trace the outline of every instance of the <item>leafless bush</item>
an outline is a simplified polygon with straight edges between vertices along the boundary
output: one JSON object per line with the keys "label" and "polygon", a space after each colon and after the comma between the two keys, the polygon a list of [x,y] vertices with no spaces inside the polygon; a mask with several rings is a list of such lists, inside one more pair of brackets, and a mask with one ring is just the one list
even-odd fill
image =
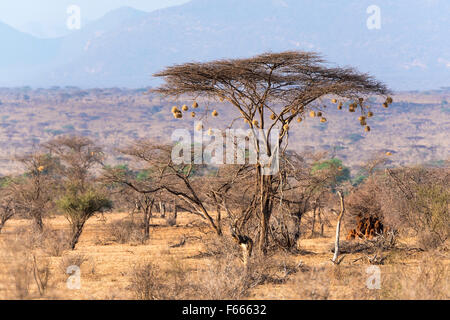
{"label": "leafless bush", "polygon": [[10,181],[8,188],[14,198],[15,206],[17,213],[33,221],[33,228],[39,232],[43,232],[44,228],[43,219],[45,215],[53,205],[53,198],[57,183],[55,183],[55,172],[58,166],[57,161],[51,156],[43,152],[21,156],[17,159],[24,167],[26,171],[25,175],[16,177]]}
{"label": "leafless bush", "polygon": [[131,285],[130,287],[136,299],[143,300],[160,300],[165,299],[166,295],[164,291],[165,287],[163,282],[160,277],[161,273],[160,269],[155,265],[148,262],[143,263],[135,266],[131,274]]}
{"label": "leafless bush", "polygon": [[448,210],[450,199],[450,190],[448,186],[449,176],[449,172],[448,168],[430,168],[413,168],[387,169],[388,174],[384,184],[383,210],[392,216],[394,215],[401,221],[403,228],[413,229],[418,236],[419,244],[423,249],[432,249],[444,243],[448,238],[450,234],[450,215]]}
{"label": "leafless bush", "polygon": [[50,271],[50,267],[49,260],[47,259],[41,259],[39,260],[34,254],[32,257],[32,267],[33,277],[38,290],[40,297],[44,296],[48,288],[49,283]]}
{"label": "leafless bush", "polygon": [[143,224],[135,221],[134,219],[126,218],[121,220],[113,222],[108,225],[108,234],[112,241],[123,244],[128,243],[138,243],[142,244],[146,241],[143,228]]}
{"label": "leafless bush", "polygon": [[43,242],[43,247],[46,253],[54,257],[60,257],[64,251],[70,249],[70,238],[66,231],[60,230],[46,230]]}
{"label": "leafless bush", "polygon": [[176,214],[170,214],[169,212],[169,214],[165,219],[167,226],[175,226],[177,223],[177,218]]}
{"label": "leafless bush", "polygon": [[205,271],[199,272],[198,276],[199,288],[200,286],[199,294],[202,299],[214,300],[233,299],[240,299],[244,298],[251,284],[249,274],[245,272],[244,267],[240,261],[234,257],[228,257],[224,256],[219,259],[213,259],[208,267]]}
{"label": "leafless bush", "polygon": [[250,258],[246,268],[243,262],[240,248],[230,240],[225,237],[221,239],[214,238],[206,243],[206,247],[207,251],[212,257],[208,266],[205,270],[199,270],[195,276],[191,281],[197,284],[197,294],[195,295],[201,299],[217,300],[226,299],[244,299],[248,294],[250,289],[266,282],[273,282],[278,283],[283,280],[274,275],[281,269],[274,260],[266,258],[260,255],[255,255]]}
{"label": "leafless bush", "polygon": [[16,238],[8,241],[6,254],[4,256],[8,262],[7,275],[11,281],[7,281],[10,284],[9,289],[11,297],[15,299],[32,299],[38,296],[41,297],[45,296],[49,287],[50,271],[50,260],[45,256],[37,254],[35,248],[31,248],[25,243]]}
{"label": "leafless bush", "polygon": [[288,282],[290,290],[294,290],[297,291],[293,294],[299,299],[306,300],[326,300],[330,298],[330,277],[328,271],[325,267],[317,267],[319,268],[314,268],[307,271],[298,273]]}
{"label": "leafless bush", "polygon": [[407,266],[396,266],[386,276],[382,284],[382,299],[421,300],[439,300],[437,299],[448,300],[450,297],[449,290],[450,280],[449,267],[443,261],[443,257],[432,254],[428,254],[422,258],[417,267]]}
{"label": "leafless bush", "polygon": [[2,188],[0,188],[0,233],[7,221],[13,217],[15,213],[16,209],[13,197],[12,197]]}
{"label": "leafless bush", "polygon": [[148,262],[144,262],[134,267],[131,276],[131,283],[130,287],[136,299],[143,300],[180,300],[192,298],[197,291],[198,284],[188,277],[189,271],[185,266],[182,261],[174,257],[163,259],[164,270],[153,263]]}
{"label": "leafless bush", "polygon": [[15,255],[13,263],[9,266],[9,276],[11,277],[13,286],[12,289],[12,296],[17,299],[21,300],[28,299],[31,295],[30,288],[32,280],[32,268],[30,256],[27,254],[23,253]]}
{"label": "leafless bush", "polygon": [[65,256],[63,256],[61,260],[59,265],[60,269],[63,274],[67,274],[67,269],[71,266],[76,266],[80,268],[81,268],[82,264],[88,260],[85,255],[84,255],[80,253],[75,253]]}
{"label": "leafless bush", "polygon": [[230,258],[238,258],[242,256],[238,244],[230,238],[225,236],[220,238],[216,237],[209,238],[204,240],[204,246],[205,250],[202,256],[216,256],[220,257],[222,256],[226,256]]}
{"label": "leafless bush", "polygon": [[352,191],[352,192],[347,198],[346,205],[348,213],[345,220],[349,225],[354,226],[356,225],[357,218],[373,217],[383,221],[383,213],[382,206],[380,202],[380,192],[382,192],[382,185],[378,181],[376,176],[371,176],[366,182],[360,185]]}

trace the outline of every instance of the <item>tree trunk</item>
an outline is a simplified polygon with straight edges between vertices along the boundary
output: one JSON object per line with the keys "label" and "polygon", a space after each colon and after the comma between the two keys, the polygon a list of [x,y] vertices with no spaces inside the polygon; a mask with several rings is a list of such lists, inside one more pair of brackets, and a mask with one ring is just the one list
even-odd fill
{"label": "tree trunk", "polygon": [[297,225],[297,229],[294,236],[294,241],[297,249],[300,249],[300,245],[301,229],[301,220],[302,216],[300,213],[296,216],[298,217]]}
{"label": "tree trunk", "polygon": [[336,229],[336,233],[335,246],[334,255],[332,259],[332,262],[336,264],[338,264],[337,260],[339,255],[339,246],[340,228],[342,219],[345,211],[344,198],[342,192],[338,191],[339,197],[340,197],[341,211],[339,217],[338,215],[338,220]]}
{"label": "tree trunk", "polygon": [[269,223],[271,215],[271,198],[272,176],[262,176],[260,170],[261,180],[260,190],[261,204],[260,227],[259,246],[259,250],[264,256],[267,252],[267,245],[268,239]]}
{"label": "tree trunk", "polygon": [[73,228],[72,237],[70,244],[71,251],[72,250],[74,250],[79,240],[80,235],[81,236],[84,225],[84,221],[83,223],[77,225]]}
{"label": "tree trunk", "polygon": [[313,211],[313,216],[312,225],[310,238],[313,238],[314,236],[315,225],[316,219],[316,211],[317,209],[315,205]]}
{"label": "tree trunk", "polygon": [[144,213],[144,239],[147,240],[149,239],[150,223],[150,221],[152,217],[152,209],[154,201],[150,201],[152,202],[145,208]]}
{"label": "tree trunk", "polygon": [[217,218],[216,220],[217,224],[216,222],[217,229],[217,233],[220,237],[222,234],[221,217],[221,209],[219,205],[217,205]]}
{"label": "tree trunk", "polygon": [[319,210],[319,214],[318,218],[319,216],[320,230],[320,237],[323,237],[324,235],[324,221],[323,214],[322,210]]}
{"label": "tree trunk", "polygon": [[165,218],[166,214],[165,205],[163,202],[159,201],[159,208],[160,216],[161,218]]}
{"label": "tree trunk", "polygon": [[39,233],[43,233],[44,228],[43,219],[42,221],[42,217],[39,213],[39,215],[33,215],[33,217],[34,225],[36,229]]}

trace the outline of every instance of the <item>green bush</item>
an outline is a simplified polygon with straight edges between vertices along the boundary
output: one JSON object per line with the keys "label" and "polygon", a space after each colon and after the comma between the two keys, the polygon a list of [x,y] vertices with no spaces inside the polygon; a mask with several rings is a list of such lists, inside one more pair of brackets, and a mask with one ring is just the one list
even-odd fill
{"label": "green bush", "polygon": [[60,199],[57,202],[58,207],[63,211],[71,226],[72,232],[71,248],[74,249],[82,232],[84,225],[88,219],[98,212],[102,212],[112,208],[112,202],[102,193],[92,189],[89,189],[84,192],[77,192],[70,190]]}

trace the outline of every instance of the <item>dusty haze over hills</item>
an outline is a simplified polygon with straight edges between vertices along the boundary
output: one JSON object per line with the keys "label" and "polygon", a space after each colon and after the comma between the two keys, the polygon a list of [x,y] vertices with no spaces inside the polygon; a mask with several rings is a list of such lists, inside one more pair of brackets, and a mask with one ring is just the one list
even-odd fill
{"label": "dusty haze over hills", "polygon": [[148,13],[126,7],[113,11],[82,29],[65,37],[56,39],[38,39],[15,30],[4,24],[0,24],[2,47],[0,54],[0,86],[26,86],[41,87],[74,85],[84,87],[143,87],[156,84],[150,75],[167,65],[195,60],[202,61],[218,58],[251,56],[266,51],[278,51],[290,49],[319,51],[324,54],[328,61],[341,65],[350,65],[384,80],[390,87],[397,90],[412,89],[436,89],[450,85],[450,38],[447,33],[450,28],[450,3],[445,0],[424,1],[420,0],[395,0],[384,1],[379,4],[381,12],[381,29],[368,30],[367,19],[372,15],[366,11],[373,1],[251,0],[194,0],[189,3]]}

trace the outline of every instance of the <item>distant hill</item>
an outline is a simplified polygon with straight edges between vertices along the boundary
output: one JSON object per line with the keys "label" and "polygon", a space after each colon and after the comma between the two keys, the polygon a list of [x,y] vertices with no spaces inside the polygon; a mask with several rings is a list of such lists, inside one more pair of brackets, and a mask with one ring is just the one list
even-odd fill
{"label": "distant hill", "polygon": [[[0,88],[0,107],[2,112],[0,118],[0,176],[18,169],[18,163],[10,161],[14,156],[30,151],[34,147],[57,136],[71,134],[87,136],[106,149],[110,161],[122,161],[115,150],[137,140],[150,138],[162,143],[170,143],[172,133],[177,129],[194,130],[196,118],[184,117],[180,120],[175,119],[170,111],[173,105],[191,104],[192,101],[165,99],[153,94],[143,94],[147,89],[131,90],[115,88],[86,90],[72,87],[68,88],[37,89],[23,88]],[[450,129],[450,89],[424,92],[400,92],[393,96],[395,102],[387,110],[374,102],[374,117],[367,121],[372,129],[368,134],[355,117],[347,111],[338,111],[335,105],[328,102],[328,106],[324,113],[329,122],[321,123],[318,118],[307,117],[300,123],[295,122],[292,126],[289,139],[289,148],[302,152],[313,152],[328,151],[330,156],[335,155],[355,172],[359,166],[375,154],[383,154],[388,151],[394,155],[390,159],[394,165],[409,165],[422,163],[437,164],[450,160],[450,141],[447,136]],[[205,131],[209,128],[225,129],[233,122],[233,128],[246,128],[244,121],[232,121],[240,116],[238,111],[226,103],[214,102],[214,109],[218,109],[219,117],[204,120]],[[199,116],[210,102],[199,99],[200,108],[196,111]]]}
{"label": "distant hill", "polygon": [[[23,53],[14,57],[15,67],[20,59],[32,65],[28,72],[22,72],[11,78],[5,71],[5,62],[8,56],[0,52],[0,86],[30,85],[34,86],[71,85],[85,87],[140,87],[155,84],[151,74],[167,65],[189,61],[202,61],[219,58],[249,56],[266,51],[299,50],[309,50],[321,52],[328,61],[341,65],[352,65],[365,72],[370,72],[397,90],[437,88],[450,85],[450,16],[443,13],[450,12],[450,2],[446,0],[387,0],[380,3],[381,13],[381,30],[369,30],[366,25],[369,14],[365,11],[374,1],[360,0],[332,1],[301,0],[195,0],[183,5],[146,13],[130,8],[123,8],[113,11],[80,31],[52,41],[35,39],[25,35],[11,32],[3,41],[8,47],[12,44],[25,44],[15,47]],[[30,45],[40,50],[27,50]]]}

